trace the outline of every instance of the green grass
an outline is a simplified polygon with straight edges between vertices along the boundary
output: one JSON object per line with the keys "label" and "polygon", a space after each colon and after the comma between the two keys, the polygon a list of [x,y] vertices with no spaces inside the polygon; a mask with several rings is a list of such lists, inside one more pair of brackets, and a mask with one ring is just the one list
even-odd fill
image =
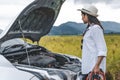
{"label": "green grass", "polygon": [[[45,47],[49,50],[53,52],[56,52],[60,53],[73,55],[81,58],[81,50],[80,48],[82,36],[46,36],[41,39],[39,44]],[[120,35],[105,35],[105,38],[108,50],[107,57],[107,71],[110,71],[114,78],[114,80],[115,80],[115,74],[118,72],[120,72]]]}

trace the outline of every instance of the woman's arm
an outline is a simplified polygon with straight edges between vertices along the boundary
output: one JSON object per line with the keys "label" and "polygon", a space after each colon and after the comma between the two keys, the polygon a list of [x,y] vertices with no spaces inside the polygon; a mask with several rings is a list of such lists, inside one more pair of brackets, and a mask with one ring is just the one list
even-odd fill
{"label": "woman's arm", "polygon": [[93,69],[94,74],[95,73],[99,73],[100,72],[100,68],[99,67],[102,61],[105,56],[98,56],[98,59]]}

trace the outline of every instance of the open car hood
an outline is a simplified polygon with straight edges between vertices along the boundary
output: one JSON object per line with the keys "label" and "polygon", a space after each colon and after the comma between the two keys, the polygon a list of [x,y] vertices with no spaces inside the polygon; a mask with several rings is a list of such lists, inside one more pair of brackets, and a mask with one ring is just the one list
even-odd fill
{"label": "open car hood", "polygon": [[24,9],[12,24],[5,29],[0,35],[0,42],[4,42],[3,41],[15,38],[27,38],[32,40],[33,41],[39,41],[41,37],[47,34],[50,30],[57,17],[60,10],[62,3],[63,5],[64,0],[36,0],[33,2]]}

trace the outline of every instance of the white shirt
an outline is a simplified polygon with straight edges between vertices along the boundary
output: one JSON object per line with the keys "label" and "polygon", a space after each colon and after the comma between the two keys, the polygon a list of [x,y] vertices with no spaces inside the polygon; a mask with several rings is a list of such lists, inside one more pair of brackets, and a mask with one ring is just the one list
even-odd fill
{"label": "white shirt", "polygon": [[107,50],[106,43],[104,37],[103,31],[99,25],[93,25],[92,23],[88,29],[83,38],[83,42],[82,55],[82,74],[87,74],[91,71],[92,71],[97,61],[99,55],[100,56],[105,56],[102,61],[100,65],[100,67],[105,73],[106,67],[106,60]]}

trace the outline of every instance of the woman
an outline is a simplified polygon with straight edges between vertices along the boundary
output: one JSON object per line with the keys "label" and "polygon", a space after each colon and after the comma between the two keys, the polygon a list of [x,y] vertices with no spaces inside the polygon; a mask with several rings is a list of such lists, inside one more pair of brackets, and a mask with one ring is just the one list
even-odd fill
{"label": "woman", "polygon": [[88,5],[81,9],[77,9],[80,11],[81,11],[82,21],[83,19],[84,24],[87,24],[87,27],[84,33],[83,32],[83,36],[82,45],[83,43],[82,50],[82,73],[84,76],[85,78],[89,72],[94,72],[95,74],[100,72],[100,69],[104,70],[102,71],[105,72],[106,68],[106,56],[107,52],[106,43],[104,37],[103,31],[104,31],[102,26],[100,22],[97,18],[98,14],[97,15],[98,10],[95,6],[91,5]]}

